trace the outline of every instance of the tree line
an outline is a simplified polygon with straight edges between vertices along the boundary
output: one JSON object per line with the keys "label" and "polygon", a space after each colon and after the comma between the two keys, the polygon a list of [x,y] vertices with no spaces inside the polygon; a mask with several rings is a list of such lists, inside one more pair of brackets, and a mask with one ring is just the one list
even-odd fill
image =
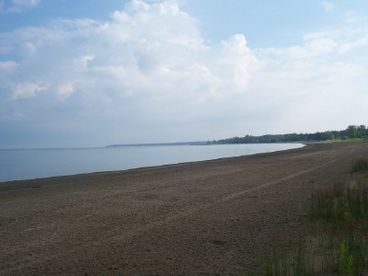
{"label": "tree line", "polygon": [[289,142],[316,141],[339,140],[343,140],[361,138],[368,138],[368,126],[362,125],[357,126],[355,125],[350,125],[347,129],[338,131],[330,131],[311,133],[299,134],[295,133],[274,135],[265,135],[259,136],[247,135],[243,137],[235,137],[226,139],[216,140],[208,143],[221,144],[231,144],[254,143],[278,143]]}

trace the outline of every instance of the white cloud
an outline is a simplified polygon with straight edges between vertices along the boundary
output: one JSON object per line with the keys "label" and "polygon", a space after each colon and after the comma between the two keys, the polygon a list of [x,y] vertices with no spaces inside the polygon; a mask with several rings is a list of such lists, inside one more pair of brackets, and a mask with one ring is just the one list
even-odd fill
{"label": "white cloud", "polygon": [[11,1],[13,6],[22,7],[33,7],[38,5],[39,3],[40,5],[41,0],[13,0]]}
{"label": "white cloud", "polygon": [[323,1],[322,0],[321,5],[325,12],[330,12],[334,10],[335,8],[335,4],[333,2],[327,1]]}
{"label": "white cloud", "polygon": [[[0,101],[0,107],[13,105],[11,112],[22,112],[24,120],[32,118],[37,126],[42,123],[44,128],[62,128],[70,131],[88,133],[88,138],[94,137],[96,143],[202,139],[238,135],[243,131],[252,133],[297,131],[312,130],[314,117],[322,118],[328,109],[329,115],[315,123],[315,128],[333,127],[338,128],[346,121],[336,120],[341,114],[340,106],[356,104],[354,99],[347,91],[354,90],[355,98],[363,98],[362,84],[367,71],[367,64],[359,58],[353,59],[354,53],[365,50],[368,31],[366,24],[349,22],[341,29],[330,29],[304,35],[299,44],[282,48],[252,49],[248,46],[246,38],[243,34],[235,34],[218,43],[208,43],[200,32],[197,20],[184,11],[179,5],[171,1],[149,3],[137,0],[129,3],[124,9],[112,13],[110,19],[102,22],[87,19],[59,20],[46,27],[28,27],[6,34],[0,34],[0,49],[10,49],[21,58],[16,62],[0,64],[9,74],[1,76],[0,91],[7,91]],[[26,102],[32,109],[22,110],[21,102]],[[343,118],[353,118],[353,113],[345,114]],[[104,131],[96,132],[96,124]],[[47,115],[43,114],[45,107],[49,107]]]}
{"label": "white cloud", "polygon": [[41,3],[41,0],[10,0],[12,1],[8,4],[4,3],[5,2],[0,2],[0,11],[13,12],[21,12],[24,10],[36,7],[37,6]]}
{"label": "white cloud", "polygon": [[272,54],[275,56],[282,57],[282,60],[297,60],[309,58],[315,58],[319,56],[327,55],[333,53],[337,49],[338,45],[334,38],[324,33],[312,33],[306,34],[303,38],[303,44],[293,46],[284,48],[274,48],[266,49],[267,55]]}
{"label": "white cloud", "polygon": [[16,62],[12,61],[5,61],[1,62],[0,60],[0,74],[8,74],[14,72],[18,66],[18,64]]}
{"label": "white cloud", "polygon": [[[229,105],[228,99],[241,103],[252,75],[256,72],[257,59],[247,45],[244,35],[240,34],[232,36],[217,44],[207,44],[198,29],[197,21],[172,1],[149,3],[137,0],[131,2],[122,10],[114,12],[109,20],[102,22],[90,20],[59,20],[47,27],[28,27],[6,34],[0,34],[0,47],[10,47],[20,56],[19,65],[13,77],[7,79],[7,86],[3,88],[14,105],[22,99],[27,99],[27,104],[32,103],[32,109],[27,111],[21,110],[25,118],[35,118],[47,106],[55,106],[48,115],[38,120],[37,124],[53,117],[67,116],[56,111],[69,105],[68,114],[83,115],[85,126],[95,125],[97,121],[108,120],[100,124],[107,128],[106,133],[119,126],[135,128],[140,127],[139,131],[120,129],[120,139],[138,139],[140,131],[150,131],[148,125],[158,128],[160,124],[189,124],[194,121],[211,120],[220,115],[219,111]],[[71,123],[66,119],[59,123],[69,128]],[[130,133],[136,137],[124,137]],[[226,117],[231,114],[221,114]],[[203,131],[202,127],[197,131]]]}
{"label": "white cloud", "polygon": [[[260,100],[262,94],[269,94],[265,90],[274,91],[277,98],[272,108],[277,116],[270,132],[305,131],[317,131],[323,129],[340,129],[351,123],[363,123],[361,118],[368,116],[368,111],[364,106],[368,97],[365,90],[366,86],[365,76],[368,68],[367,60],[364,54],[368,45],[366,39],[368,32],[367,22],[356,24],[348,23],[342,28],[330,28],[321,32],[311,33],[303,35],[303,43],[291,47],[263,49],[259,50],[258,55],[263,65],[263,69],[253,82],[256,86],[249,88],[258,92]],[[266,95],[262,99],[267,102]],[[283,130],[279,130],[281,125]]]}
{"label": "white cloud", "polygon": [[30,98],[36,96],[41,92],[46,90],[48,87],[48,85],[37,82],[26,82],[22,83],[17,84],[13,93],[13,97],[12,97],[14,100]]}
{"label": "white cloud", "polygon": [[74,87],[72,83],[62,83],[58,88],[58,93],[61,98],[61,99],[65,99],[72,95],[74,92]]}
{"label": "white cloud", "polygon": [[[186,95],[187,99],[196,102],[216,95],[245,91],[252,70],[252,64],[256,62],[256,58],[247,46],[244,35],[235,35],[217,45],[207,45],[201,36],[194,19],[180,9],[177,4],[170,2],[148,4],[142,1],[134,0],[124,10],[115,12],[108,22],[98,22],[86,20],[66,21],[59,21],[49,28],[29,28],[17,31],[10,36],[18,44],[17,48],[23,52],[24,58],[21,68],[37,68],[36,72],[28,73],[29,77],[33,78],[32,74],[36,73],[39,80],[41,75],[55,84],[61,76],[64,79],[78,79],[74,86],[79,86],[81,91],[96,92],[99,97],[115,95],[117,98],[125,95],[138,95],[155,93],[157,97],[173,98],[177,95]],[[203,79],[191,77],[198,73],[199,67],[201,73],[207,76]],[[105,90],[105,86],[109,87],[109,94]]]}
{"label": "white cloud", "polygon": [[12,78],[16,72],[18,67],[19,67],[19,64],[13,61],[0,61],[0,108],[2,99],[6,97],[6,95],[10,93],[6,91],[13,89],[12,88]]}

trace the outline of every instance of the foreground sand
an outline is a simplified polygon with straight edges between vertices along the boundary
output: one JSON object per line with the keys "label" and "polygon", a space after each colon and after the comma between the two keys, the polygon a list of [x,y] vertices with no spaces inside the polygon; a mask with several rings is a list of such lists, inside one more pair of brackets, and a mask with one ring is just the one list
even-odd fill
{"label": "foreground sand", "polygon": [[286,248],[305,233],[305,210],[311,191],[345,181],[353,161],[368,154],[367,145],[356,143],[327,143],[309,145],[305,148],[274,153],[243,157],[117,172],[101,173],[0,184],[0,275],[56,274],[73,275],[125,275],[133,274],[148,275],[183,274],[249,274],[264,256],[268,255],[274,244]]}

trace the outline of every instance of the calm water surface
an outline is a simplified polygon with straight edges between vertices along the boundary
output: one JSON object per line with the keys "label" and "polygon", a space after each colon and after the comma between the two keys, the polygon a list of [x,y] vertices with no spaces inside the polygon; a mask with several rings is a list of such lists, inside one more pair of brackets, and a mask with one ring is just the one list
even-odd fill
{"label": "calm water surface", "polygon": [[290,149],[302,147],[304,145],[292,143],[294,144],[253,144],[231,145],[192,145],[154,146],[131,146],[112,148],[64,149],[46,149],[24,150],[0,150],[0,182],[5,181],[37,178],[103,171],[121,170],[142,167],[186,162],[207,160],[226,157],[230,157]]}

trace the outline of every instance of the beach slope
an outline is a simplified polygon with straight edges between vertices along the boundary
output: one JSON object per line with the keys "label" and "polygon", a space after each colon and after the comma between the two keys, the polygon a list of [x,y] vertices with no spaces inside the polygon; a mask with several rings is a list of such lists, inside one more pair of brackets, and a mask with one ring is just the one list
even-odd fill
{"label": "beach slope", "polygon": [[116,275],[139,274],[143,275],[188,274],[228,274],[251,273],[263,257],[267,256],[275,243],[286,248],[296,242],[305,232],[306,208],[311,192],[345,181],[354,161],[368,154],[368,147],[362,143],[317,143],[298,149],[257,155],[115,172],[111,172],[4,183],[0,184],[0,275],[60,274],[65,275]]}

